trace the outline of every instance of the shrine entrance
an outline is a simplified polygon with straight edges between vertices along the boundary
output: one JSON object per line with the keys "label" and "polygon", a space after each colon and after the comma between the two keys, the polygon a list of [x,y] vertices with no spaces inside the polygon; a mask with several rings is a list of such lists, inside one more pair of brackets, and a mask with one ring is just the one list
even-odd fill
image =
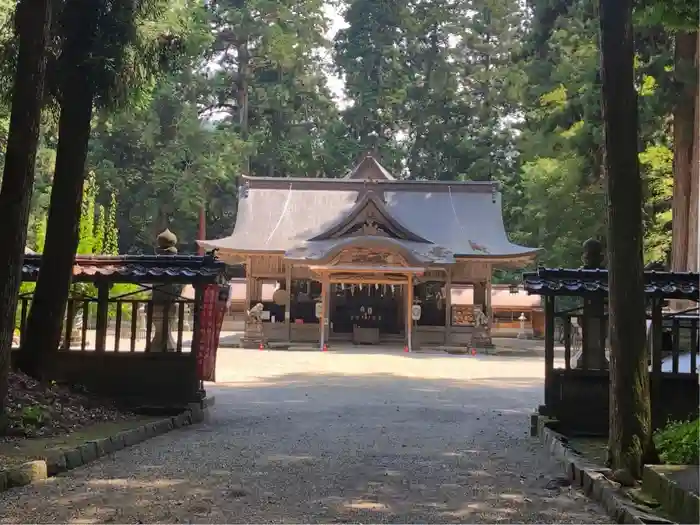
{"label": "shrine entrance", "polygon": [[397,284],[370,284],[332,283],[330,287],[329,299],[330,319],[330,331],[329,336],[332,341],[354,340],[358,342],[366,342],[403,341],[405,334],[405,327],[404,304],[406,300],[405,285]]}
{"label": "shrine entrance", "polygon": [[413,303],[413,293],[414,279],[423,273],[423,268],[404,265],[378,267],[374,266],[349,266],[336,264],[311,267],[312,271],[319,274],[322,285],[321,301],[319,305],[321,324],[321,346],[328,341],[349,341],[355,344],[399,343],[408,347],[412,347],[411,334],[411,307]]}

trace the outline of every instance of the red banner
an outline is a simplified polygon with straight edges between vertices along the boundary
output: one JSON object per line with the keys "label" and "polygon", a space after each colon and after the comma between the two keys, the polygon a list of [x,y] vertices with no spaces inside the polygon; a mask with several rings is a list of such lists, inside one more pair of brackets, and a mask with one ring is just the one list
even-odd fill
{"label": "red banner", "polygon": [[216,356],[229,290],[227,286],[209,285],[204,288],[203,303],[200,308],[199,323],[200,337],[197,358],[197,371],[199,379],[205,381],[215,381]]}

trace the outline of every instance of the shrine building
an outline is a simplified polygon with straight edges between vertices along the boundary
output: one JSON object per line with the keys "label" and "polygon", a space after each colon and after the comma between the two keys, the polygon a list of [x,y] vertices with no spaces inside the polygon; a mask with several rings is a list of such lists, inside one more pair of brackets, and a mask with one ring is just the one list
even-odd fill
{"label": "shrine building", "polygon": [[[214,249],[225,263],[245,265],[247,309],[261,302],[264,308],[262,325],[265,341],[328,343],[347,341],[366,344],[397,343],[410,347],[488,345],[491,337],[491,281],[493,268],[519,268],[533,261],[537,250],[510,243],[503,224],[501,196],[496,182],[439,182],[396,179],[369,154],[344,178],[292,178],[242,177],[235,228],[228,238],[197,241],[204,249]],[[472,287],[473,305],[451,305],[452,287]],[[276,287],[272,301],[262,301],[262,286],[274,282]],[[246,323],[244,340],[257,341],[251,321]]]}

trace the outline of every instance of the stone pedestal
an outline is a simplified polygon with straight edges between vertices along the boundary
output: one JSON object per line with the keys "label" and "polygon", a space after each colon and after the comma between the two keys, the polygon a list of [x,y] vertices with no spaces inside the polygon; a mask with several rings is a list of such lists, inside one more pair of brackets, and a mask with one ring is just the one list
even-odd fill
{"label": "stone pedestal", "polygon": [[475,326],[472,333],[471,345],[476,348],[492,348],[493,346],[491,337],[490,332],[487,327],[479,326]]}
{"label": "stone pedestal", "polygon": [[[152,324],[153,336],[150,343],[149,350],[155,352],[172,352],[176,350],[176,342],[172,334],[172,327],[177,326],[177,322],[174,305],[167,301],[166,303],[154,304]],[[165,322],[166,311],[168,319]]]}
{"label": "stone pedestal", "polygon": [[604,304],[602,298],[584,299],[582,334],[582,344],[581,353],[577,360],[576,365],[577,368],[583,368],[601,370],[608,369],[609,364],[606,355],[606,335],[607,324],[604,317]]}

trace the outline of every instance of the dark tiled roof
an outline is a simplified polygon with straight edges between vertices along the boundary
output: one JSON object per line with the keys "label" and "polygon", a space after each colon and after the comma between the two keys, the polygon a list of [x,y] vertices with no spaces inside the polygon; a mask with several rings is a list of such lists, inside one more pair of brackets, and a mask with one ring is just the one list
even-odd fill
{"label": "dark tiled roof", "polygon": [[325,234],[338,225],[347,221],[350,215],[358,211],[358,203],[370,190],[380,197],[382,214],[401,230],[415,241],[428,242],[444,248],[458,257],[531,259],[539,250],[511,243],[504,229],[501,196],[497,182],[452,181],[416,181],[396,180],[371,156],[366,156],[346,178],[293,178],[243,177],[243,185],[240,189],[235,228],[230,237],[214,240],[197,240],[198,244],[208,249],[219,249],[234,253],[285,252]]}
{"label": "dark tiled roof", "polygon": [[[128,255],[124,256],[76,256],[73,268],[73,279],[77,282],[92,282],[99,281],[122,282],[177,282],[181,283],[200,282],[214,282],[224,274],[225,264],[211,255],[200,256],[182,255],[169,256]],[[22,270],[22,281],[36,281],[40,272],[41,255],[27,255],[24,259]]]}
{"label": "dark tiled roof", "polygon": [[[523,274],[524,289],[530,294],[543,295],[562,295],[577,296],[602,293],[608,294],[608,271],[604,269],[596,270],[574,269],[556,269],[540,268],[535,272]],[[651,271],[645,271],[645,293],[666,298],[687,299],[698,301],[699,295],[699,282],[700,274],[696,273]]]}

